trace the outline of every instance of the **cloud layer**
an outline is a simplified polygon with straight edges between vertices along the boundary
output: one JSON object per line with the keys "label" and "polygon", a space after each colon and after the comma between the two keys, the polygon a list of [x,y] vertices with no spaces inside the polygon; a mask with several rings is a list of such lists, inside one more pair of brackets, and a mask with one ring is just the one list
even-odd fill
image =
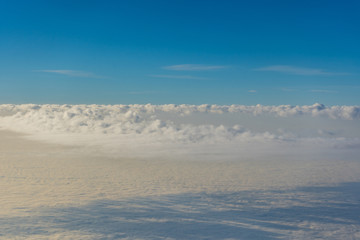
{"label": "cloud layer", "polygon": [[[320,152],[334,148],[346,148],[353,149],[360,145],[358,136],[349,137],[339,134],[339,126],[346,125],[346,121],[355,122],[360,121],[360,106],[337,106],[327,107],[321,104],[316,104],[308,106],[296,106],[284,105],[280,106],[208,105],[92,105],[39,105],[28,104],[24,105],[0,105],[0,128],[29,133],[35,138],[57,143],[73,144],[98,145],[110,152],[115,152],[134,157],[144,156],[163,157],[171,155],[204,156],[208,154],[225,158],[234,158],[240,155],[249,157],[267,153],[302,151],[306,149],[308,153],[315,151]],[[299,127],[292,126],[301,123],[299,119],[309,123],[302,128],[310,128],[312,121],[322,121],[331,126],[326,129],[317,129],[308,133]],[[283,125],[288,125],[293,127],[283,130]]]}

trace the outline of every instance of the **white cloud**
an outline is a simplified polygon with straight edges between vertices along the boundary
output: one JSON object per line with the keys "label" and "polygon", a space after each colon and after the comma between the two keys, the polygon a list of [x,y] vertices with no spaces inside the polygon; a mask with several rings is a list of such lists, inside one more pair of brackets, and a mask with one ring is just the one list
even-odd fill
{"label": "white cloud", "polygon": [[255,90],[248,90],[249,93],[257,93],[257,91]]}
{"label": "white cloud", "polygon": [[176,65],[166,66],[162,68],[169,70],[182,71],[202,71],[215,70],[227,68],[227,66],[216,65],[212,65],[194,64],[182,64],[180,65]]}
{"label": "white cloud", "polygon": [[105,78],[102,76],[100,76],[90,72],[79,71],[73,70],[34,70],[34,72],[54,73],[57,74],[65,75],[75,77],[80,77],[97,78]]}
{"label": "white cloud", "polygon": [[151,94],[157,94],[161,92],[158,91],[130,91],[132,92],[128,92],[128,94],[135,95]]}
{"label": "white cloud", "polygon": [[[324,151],[328,149],[346,148],[346,146],[360,146],[360,139],[347,137],[337,130],[337,124],[350,125],[343,121],[360,121],[360,106],[337,106],[327,107],[321,104],[317,104],[306,106],[292,106],[288,105],[272,106],[257,105],[253,106],[237,105],[150,105],[36,105],[32,104],[18,105],[5,104],[0,106],[0,128],[28,133],[37,139],[64,144],[77,144],[93,146],[100,146],[110,153],[119,154],[129,157],[144,157],[149,156],[156,157],[179,156],[185,155],[189,157],[211,157],[232,158],[240,156],[255,156],[259,154],[282,152],[303,151],[310,154],[314,151]],[[321,129],[322,123],[318,129],[302,135],[302,129],[313,127],[312,122],[324,121],[328,124],[335,124],[332,128]],[[275,131],[276,129],[300,124],[309,124],[302,128],[296,127],[281,131]],[[356,126],[350,134],[355,134],[358,125]],[[332,132],[336,134],[323,134]]]}
{"label": "white cloud", "polygon": [[189,79],[200,80],[204,80],[208,78],[194,76],[188,75],[149,75],[150,77],[159,78],[176,79]]}
{"label": "white cloud", "polygon": [[288,92],[292,92],[297,91],[295,89],[287,88],[281,88],[281,91]]}
{"label": "white cloud", "polygon": [[310,92],[323,93],[337,93],[337,91],[328,90],[318,89],[312,89],[314,90],[309,90]]}
{"label": "white cloud", "polygon": [[348,73],[343,73],[329,72],[321,69],[305,68],[291,66],[283,65],[272,65],[274,66],[270,66],[254,69],[256,71],[267,71],[283,73],[297,75],[316,76],[324,76],[343,75],[348,75]]}

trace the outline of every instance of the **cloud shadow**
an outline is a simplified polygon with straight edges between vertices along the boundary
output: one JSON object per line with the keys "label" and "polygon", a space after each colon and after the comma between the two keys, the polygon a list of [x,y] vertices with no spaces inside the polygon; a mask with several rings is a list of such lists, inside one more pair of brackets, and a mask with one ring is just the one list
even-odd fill
{"label": "cloud shadow", "polygon": [[296,237],[322,237],[322,231],[327,234],[339,234],[339,228],[348,231],[350,226],[359,229],[360,223],[360,183],[348,183],[332,187],[304,187],[290,190],[254,191],[246,191],[209,194],[205,193],[192,193],[173,195],[146,197],[140,197],[122,200],[96,200],[80,206],[73,206],[58,208],[39,209],[39,216],[28,217],[0,218],[0,225],[3,230],[3,236],[26,236],[38,234],[46,236],[57,232],[68,232],[77,231],[96,236],[101,236],[105,239],[120,239],[124,238],[137,239],[267,239],[275,239]]}

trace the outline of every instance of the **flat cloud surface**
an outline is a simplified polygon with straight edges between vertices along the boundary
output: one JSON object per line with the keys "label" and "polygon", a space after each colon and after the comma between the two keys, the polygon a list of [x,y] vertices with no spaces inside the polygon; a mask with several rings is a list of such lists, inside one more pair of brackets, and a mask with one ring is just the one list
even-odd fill
{"label": "flat cloud surface", "polygon": [[0,239],[225,239],[312,239],[316,238],[337,239],[360,239],[359,202],[360,171],[359,152],[359,115],[357,106],[327,107],[318,104],[310,106],[227,106],[205,105],[200,106],[184,105],[124,105],[110,106],[88,105],[0,105],[0,125],[4,130],[0,132]]}

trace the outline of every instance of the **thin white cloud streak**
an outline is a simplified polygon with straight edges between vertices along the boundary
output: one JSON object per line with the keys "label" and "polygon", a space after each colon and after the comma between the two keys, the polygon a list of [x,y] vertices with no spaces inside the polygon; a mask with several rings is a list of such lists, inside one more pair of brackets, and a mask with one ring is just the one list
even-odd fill
{"label": "thin white cloud streak", "polygon": [[104,76],[100,76],[90,72],[81,71],[71,70],[34,70],[34,72],[38,72],[51,73],[59,74],[69,76],[76,77],[80,77],[97,78],[105,78]]}
{"label": "thin white cloud streak", "polygon": [[205,80],[209,78],[201,77],[194,76],[188,75],[148,75],[151,77],[155,78],[159,78],[176,79],[186,79],[201,80]]}
{"label": "thin white cloud streak", "polygon": [[289,88],[281,88],[281,91],[288,92],[292,92],[297,91],[297,90]]}
{"label": "thin white cloud streak", "polygon": [[202,71],[217,70],[227,68],[227,66],[217,65],[212,65],[194,64],[183,64],[179,65],[176,65],[166,66],[162,68],[168,70],[181,71]]}
{"label": "thin white cloud streak", "polygon": [[257,91],[255,90],[248,90],[249,93],[257,93]]}
{"label": "thin white cloud streak", "polygon": [[283,73],[296,75],[313,76],[325,76],[344,75],[350,75],[347,73],[327,72],[327,71],[321,69],[305,68],[291,66],[285,65],[273,65],[275,66],[270,66],[259,68],[254,69],[254,71],[265,71]]}
{"label": "thin white cloud streak", "polygon": [[314,90],[309,90],[309,92],[320,93],[337,93],[337,91],[328,90],[318,89],[312,89]]}
{"label": "thin white cloud streak", "polygon": [[132,92],[128,92],[128,94],[135,95],[141,95],[154,94],[158,94],[162,92],[156,91],[130,91]]}

